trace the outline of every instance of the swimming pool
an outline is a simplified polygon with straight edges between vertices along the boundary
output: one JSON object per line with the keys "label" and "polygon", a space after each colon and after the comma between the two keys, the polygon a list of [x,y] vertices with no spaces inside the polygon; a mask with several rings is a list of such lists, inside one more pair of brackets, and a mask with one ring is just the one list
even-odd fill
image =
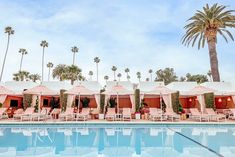
{"label": "swimming pool", "polygon": [[198,125],[194,126],[190,125],[45,125],[47,126],[39,125],[22,125],[2,125],[0,128],[0,157],[5,157],[24,156],[30,157],[34,156],[43,157],[77,156],[82,157],[154,157],[197,157],[201,156],[212,157],[222,156],[229,157],[235,156],[235,126],[231,125]]}

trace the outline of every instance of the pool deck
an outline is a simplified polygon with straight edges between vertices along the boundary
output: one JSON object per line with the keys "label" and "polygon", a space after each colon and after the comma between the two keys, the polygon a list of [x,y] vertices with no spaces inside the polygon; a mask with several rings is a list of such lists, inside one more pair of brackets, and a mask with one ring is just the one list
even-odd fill
{"label": "pool deck", "polygon": [[43,125],[43,124],[48,125],[57,125],[55,124],[63,125],[67,125],[73,124],[84,125],[88,124],[97,125],[102,124],[100,125],[107,124],[120,124],[141,125],[161,125],[159,124],[165,125],[169,124],[182,125],[235,125],[235,121],[233,120],[229,120],[217,122],[207,122],[203,121],[203,122],[187,120],[181,121],[173,121],[175,122],[169,121],[159,121],[141,120],[122,121],[115,121],[97,120],[79,121],[66,121],[56,120],[38,121],[25,121],[13,120],[9,119],[11,120],[2,120],[0,121],[0,125],[32,125],[36,124]]}

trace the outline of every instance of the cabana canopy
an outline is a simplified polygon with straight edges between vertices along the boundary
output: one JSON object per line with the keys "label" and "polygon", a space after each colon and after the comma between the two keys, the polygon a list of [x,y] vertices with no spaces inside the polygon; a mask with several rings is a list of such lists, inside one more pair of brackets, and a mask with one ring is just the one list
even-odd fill
{"label": "cabana canopy", "polygon": [[76,86],[69,90],[65,92],[65,93],[73,95],[90,95],[99,94],[99,92],[90,90],[83,86],[83,85],[80,85]]}
{"label": "cabana canopy", "polygon": [[5,101],[7,97],[7,95],[15,95],[15,93],[4,86],[2,85],[0,85],[0,103],[2,103],[2,105]]}
{"label": "cabana canopy", "polygon": [[143,93],[143,94],[158,95],[162,95],[176,93],[176,91],[172,90],[171,90],[168,88],[162,85],[158,86],[157,86],[152,90],[148,92]]}
{"label": "cabana canopy", "polygon": [[216,91],[214,90],[209,88],[199,85],[193,88],[189,91],[186,93],[184,94],[186,95],[193,96],[202,95],[206,93],[213,93]]}
{"label": "cabana canopy", "polygon": [[42,85],[46,86],[48,88],[57,92],[60,92],[60,90],[68,90],[72,88],[72,85],[70,83],[63,81],[44,81],[46,82],[42,82]]}
{"label": "cabana canopy", "polygon": [[197,86],[197,82],[173,82],[169,84],[166,86],[166,87],[172,90],[179,91],[180,95],[183,96],[187,96],[190,91],[195,87]]}
{"label": "cabana canopy", "polygon": [[228,96],[235,95],[235,89],[231,83],[229,82],[204,82],[206,83],[202,83],[201,85],[208,88],[215,90],[214,94],[217,96]]}
{"label": "cabana canopy", "polygon": [[6,82],[5,83],[5,87],[11,90],[17,95],[22,95],[23,91],[29,89],[30,89],[37,86],[38,84],[34,82],[30,81],[8,81]]}
{"label": "cabana canopy", "polygon": [[23,92],[25,94],[29,94],[38,95],[42,96],[40,95],[45,95],[50,96],[57,95],[59,94],[55,91],[50,89],[43,85],[39,85],[35,87],[34,87]]}
{"label": "cabana canopy", "polygon": [[116,85],[112,87],[113,88],[108,89],[104,92],[103,93],[103,94],[110,95],[130,95],[135,93],[132,91],[130,91],[122,86],[123,85]]}

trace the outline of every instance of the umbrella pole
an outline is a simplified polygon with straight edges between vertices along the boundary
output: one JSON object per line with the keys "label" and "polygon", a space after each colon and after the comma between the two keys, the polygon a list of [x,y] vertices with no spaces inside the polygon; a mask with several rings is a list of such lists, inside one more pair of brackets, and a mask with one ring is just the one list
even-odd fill
{"label": "umbrella pole", "polygon": [[162,97],[160,92],[160,103],[161,115],[161,122],[162,120],[163,115],[162,106]]}

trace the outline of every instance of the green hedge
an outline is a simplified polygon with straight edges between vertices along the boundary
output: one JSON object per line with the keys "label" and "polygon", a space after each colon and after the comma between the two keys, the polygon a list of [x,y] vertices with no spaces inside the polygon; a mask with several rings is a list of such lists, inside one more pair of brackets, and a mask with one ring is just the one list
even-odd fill
{"label": "green hedge", "polygon": [[174,111],[174,112],[178,113],[181,112],[182,108],[181,103],[180,105],[179,92],[175,92],[177,93],[173,93],[171,96],[172,100],[172,107]]}
{"label": "green hedge", "polygon": [[24,94],[23,97],[23,108],[26,109],[26,108],[31,107],[32,103],[32,94]]}
{"label": "green hedge", "polygon": [[105,99],[105,94],[101,94],[100,97],[100,113],[104,113]]}
{"label": "green hedge", "polygon": [[206,106],[204,107],[209,108],[213,108],[215,110],[216,109],[215,104],[214,97],[214,93],[206,93],[204,94],[205,102]]}
{"label": "green hedge", "polygon": [[135,102],[136,112],[140,112],[140,91],[141,90],[137,89],[135,91]]}
{"label": "green hedge", "polygon": [[67,106],[67,100],[68,94],[63,93],[67,90],[60,90],[60,104],[62,111],[65,111]]}

